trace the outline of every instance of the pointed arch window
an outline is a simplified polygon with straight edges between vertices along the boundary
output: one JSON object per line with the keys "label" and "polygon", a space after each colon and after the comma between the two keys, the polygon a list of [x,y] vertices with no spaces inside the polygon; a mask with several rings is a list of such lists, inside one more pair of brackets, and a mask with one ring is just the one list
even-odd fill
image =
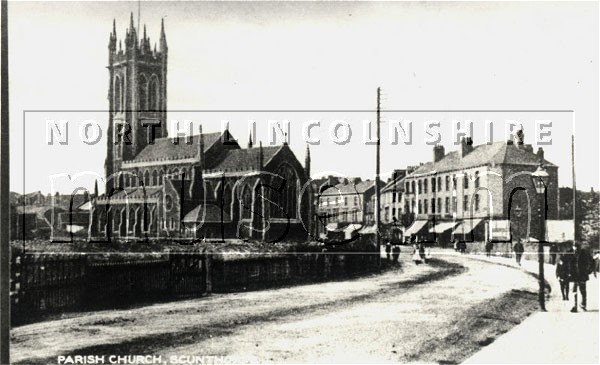
{"label": "pointed arch window", "polygon": [[158,78],[155,74],[151,78],[149,86],[148,96],[149,104],[149,109],[153,111],[158,111],[159,109],[159,87]]}
{"label": "pointed arch window", "polygon": [[158,184],[158,172],[155,170],[153,170],[152,175],[152,186],[157,186]]}
{"label": "pointed arch window", "polygon": [[276,218],[289,218],[293,219],[297,218],[298,180],[296,172],[288,165],[284,163],[277,171],[272,185],[276,190],[271,190],[272,199],[270,200],[273,202],[270,216]]}
{"label": "pointed arch window", "polygon": [[114,94],[114,110],[118,112],[124,111],[123,110],[123,80],[118,76],[115,77]]}
{"label": "pointed arch window", "polygon": [[138,103],[138,108],[141,110],[147,110],[148,108],[148,81],[144,74],[141,74],[140,77],[139,82]]}
{"label": "pointed arch window", "polygon": [[243,189],[240,204],[240,214],[243,219],[247,219],[251,218],[252,202],[252,195],[251,188],[247,185],[245,185]]}

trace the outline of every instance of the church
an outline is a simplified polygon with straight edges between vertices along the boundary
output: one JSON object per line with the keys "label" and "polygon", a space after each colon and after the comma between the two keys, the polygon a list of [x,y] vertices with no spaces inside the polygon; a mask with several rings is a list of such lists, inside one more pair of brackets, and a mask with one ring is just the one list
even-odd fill
{"label": "church", "polygon": [[[107,136],[107,155],[105,163],[106,193],[94,198],[91,208],[89,234],[91,240],[132,239],[246,239],[272,242],[305,240],[309,237],[310,195],[310,154],[308,149],[303,167],[287,143],[277,146],[256,146],[250,138],[246,148],[242,148],[228,128],[220,132],[203,133],[200,125],[200,133],[189,138],[170,138],[167,133],[167,66],[168,50],[163,19],[158,47],[152,47],[144,26],[143,34],[139,37],[133,21],[133,13],[123,42],[117,40],[116,26],[114,22],[109,41],[108,69],[109,73],[109,124]],[[155,139],[149,136],[149,128],[154,134]]]}

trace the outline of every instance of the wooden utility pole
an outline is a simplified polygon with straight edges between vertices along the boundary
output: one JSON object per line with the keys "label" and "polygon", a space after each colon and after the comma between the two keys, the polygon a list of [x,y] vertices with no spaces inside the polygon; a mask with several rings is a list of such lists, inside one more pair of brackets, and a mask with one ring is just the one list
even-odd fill
{"label": "wooden utility pole", "polygon": [[376,198],[374,210],[375,210],[374,214],[375,218],[376,231],[377,261],[379,267],[381,264],[381,254],[380,231],[380,200],[381,196],[380,191],[380,123],[381,125],[380,116],[380,99],[381,89],[379,86],[377,89],[377,129],[376,156],[376,165],[375,188],[375,194]]}
{"label": "wooden utility pole", "polygon": [[572,169],[572,188],[573,202],[572,206],[573,210],[572,215],[573,213],[574,236],[574,241],[576,242],[579,240],[577,228],[576,202],[576,184],[575,161],[575,151],[574,136],[574,132],[572,135],[571,147]]}

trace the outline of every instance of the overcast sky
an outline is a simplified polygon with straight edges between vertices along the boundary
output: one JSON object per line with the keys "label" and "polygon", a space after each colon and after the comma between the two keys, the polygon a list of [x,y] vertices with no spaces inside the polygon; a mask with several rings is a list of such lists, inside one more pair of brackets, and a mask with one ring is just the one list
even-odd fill
{"label": "overcast sky", "polygon": [[[168,108],[175,110],[294,110],[298,112],[169,113],[169,119],[189,119],[202,124],[205,132],[220,130],[220,119],[230,119],[230,129],[245,148],[247,137],[247,119],[257,120],[257,137],[267,143],[267,119],[290,120],[290,146],[303,164],[306,145],[302,138],[302,123],[317,118],[322,124],[311,131],[322,143],[311,147],[313,176],[330,171],[366,178],[374,175],[375,147],[363,144],[363,119],[375,120],[375,112],[356,113],[351,110],[374,110],[377,86],[383,87],[383,119],[413,119],[413,145],[391,145],[388,136],[388,122],[382,125],[382,173],[432,159],[431,147],[423,142],[425,120],[441,120],[442,141],[447,151],[454,150],[451,120],[473,119],[475,144],[485,143],[484,119],[494,121],[494,140],[504,140],[504,119],[521,120],[526,132],[526,142],[535,144],[535,119],[552,119],[553,145],[544,146],[547,159],[560,166],[559,185],[571,186],[570,137],[575,125],[578,188],[599,187],[598,43],[598,2],[574,3],[425,3],[421,2],[399,3],[149,2],[141,1],[141,23],[147,25],[152,42],[159,40],[160,19],[164,17],[169,48],[168,81]],[[23,110],[107,110],[107,48],[113,17],[116,21],[118,38],[123,39],[131,11],[137,12],[137,2],[113,2],[11,2],[9,7],[11,144],[11,191],[51,191],[50,176],[63,173],[74,174],[89,171],[102,176],[106,150],[104,137],[97,145],[88,146],[78,139],[78,127],[83,119],[95,119],[104,129],[108,113],[27,113]],[[46,119],[69,119],[69,145],[46,145]],[[350,144],[338,145],[329,140],[329,125],[336,120],[347,120],[353,129]],[[388,110],[450,110],[574,110],[570,112],[469,113],[407,113]],[[59,181],[55,188],[65,193],[74,185]],[[91,187],[92,177],[82,180]],[[317,112],[313,110],[334,110],[338,112]]]}

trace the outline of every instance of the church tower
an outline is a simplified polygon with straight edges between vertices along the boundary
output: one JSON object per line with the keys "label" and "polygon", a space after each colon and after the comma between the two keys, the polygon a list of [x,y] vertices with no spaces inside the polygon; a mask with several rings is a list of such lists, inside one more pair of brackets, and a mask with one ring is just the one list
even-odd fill
{"label": "church tower", "polygon": [[[108,61],[109,79],[108,97],[109,105],[109,124],[107,136],[107,158],[105,164],[105,171],[107,178],[120,170],[122,162],[133,159],[149,142],[148,133],[153,128],[155,138],[167,137],[166,119],[167,101],[166,93],[167,83],[167,59],[168,51],[164,26],[164,19],[161,23],[161,31],[158,49],[155,42],[153,47],[144,27],[141,39],[134,24],[133,13],[131,13],[130,22],[123,41],[117,39],[116,25],[114,21],[109,41],[109,57]],[[107,191],[111,191],[114,186],[115,178],[107,182]],[[147,125],[156,124],[156,127],[143,127]]]}

